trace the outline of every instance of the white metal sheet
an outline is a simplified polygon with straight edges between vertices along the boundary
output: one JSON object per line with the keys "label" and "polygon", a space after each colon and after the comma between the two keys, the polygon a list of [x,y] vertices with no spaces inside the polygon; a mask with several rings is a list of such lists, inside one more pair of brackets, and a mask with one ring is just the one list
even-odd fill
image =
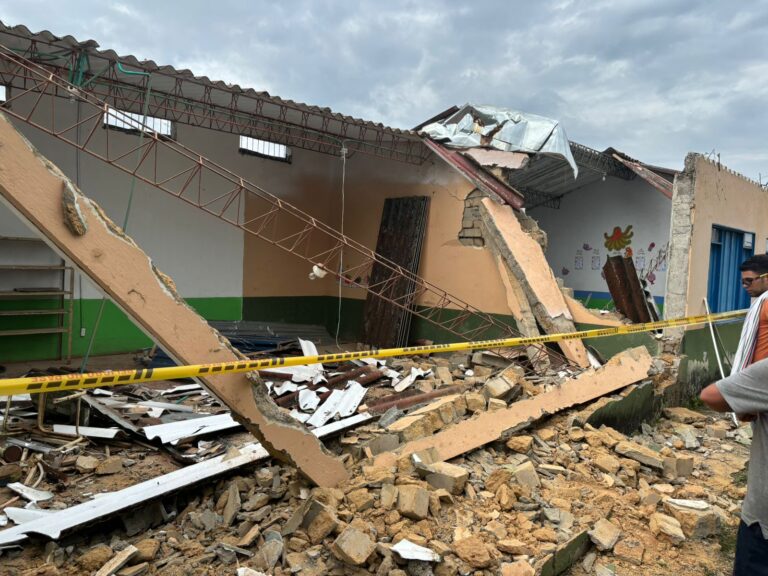
{"label": "white metal sheet", "polygon": [[[45,516],[5,530],[0,531],[0,547],[26,540],[28,534],[36,534],[57,540],[64,531],[75,527],[121,511],[165,494],[269,457],[267,452],[258,442],[241,447],[239,455],[227,458],[225,454],[140,483],[104,496]],[[312,431],[315,436],[321,438],[359,424],[372,417],[368,414],[359,414],[352,417]]]}
{"label": "white metal sheet", "polygon": [[149,440],[159,438],[161,442],[165,444],[169,443],[175,445],[181,440],[214,432],[235,428],[241,425],[228,414],[222,414],[184,420],[168,423],[143,427],[142,431]]}

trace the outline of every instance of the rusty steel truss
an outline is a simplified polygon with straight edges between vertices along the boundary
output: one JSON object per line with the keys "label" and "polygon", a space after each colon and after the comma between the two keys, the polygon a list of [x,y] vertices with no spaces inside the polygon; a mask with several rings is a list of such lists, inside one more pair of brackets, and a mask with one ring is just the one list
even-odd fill
{"label": "rusty steel truss", "polygon": [[[88,45],[66,47],[56,41],[30,37],[6,28],[2,34],[22,43],[23,48],[7,49],[21,57],[43,65],[48,72],[122,111],[142,113],[150,81],[152,89],[146,102],[148,115],[184,124],[270,140],[286,145],[338,156],[345,147],[350,154],[358,152],[416,165],[422,164],[431,154],[414,133],[388,128],[382,125],[332,113],[328,110],[289,101],[251,90],[241,90],[175,70],[169,66],[159,67],[133,60],[130,71],[122,67],[125,61],[110,51],[99,51]],[[25,88],[23,76],[12,78],[8,85]]]}
{"label": "rusty steel truss", "polygon": [[[110,108],[109,104],[63,80],[55,73],[12,52],[0,44],[0,80],[13,88],[2,108],[4,113],[183,201],[307,262],[307,269],[317,266],[346,286],[360,288],[464,340],[479,340],[495,337],[513,337],[519,335],[512,327],[403,268],[269,192],[170,138],[160,136],[146,125],[144,137],[126,150],[124,136],[119,147],[115,141],[115,131],[103,128],[104,118]],[[518,350],[529,355],[532,365],[541,365],[543,358],[551,358],[561,365],[569,362],[560,355],[543,345],[538,345],[532,358],[531,347]],[[71,106],[71,100],[80,102],[85,110],[76,121],[63,121],[68,115],[61,111],[57,117],[57,107]],[[389,271],[385,279],[374,284],[368,282],[374,263]],[[47,95],[49,101],[40,106]]]}

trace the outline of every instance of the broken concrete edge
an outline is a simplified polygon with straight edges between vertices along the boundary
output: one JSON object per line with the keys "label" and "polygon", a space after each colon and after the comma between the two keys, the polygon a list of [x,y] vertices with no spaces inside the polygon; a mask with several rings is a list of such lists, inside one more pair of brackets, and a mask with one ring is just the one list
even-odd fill
{"label": "broken concrete edge", "polygon": [[[48,514],[38,520],[34,520],[0,531],[0,548],[21,542],[33,534],[47,537],[56,540],[66,531],[81,525],[99,520],[162,496],[234,470],[270,458],[269,454],[258,442],[241,447],[237,455],[224,454],[174,471],[66,509]],[[318,438],[326,437],[368,421],[371,417],[366,414],[359,414],[317,429],[312,432]]]}
{"label": "broken concrete edge", "polygon": [[[83,195],[61,171],[47,159],[2,115],[0,134],[3,144],[3,154],[0,163],[0,195],[20,219],[39,233],[49,246],[89,278],[146,334],[157,343],[179,364],[220,362],[240,359],[228,341],[208,325],[178,294],[170,277],[158,271],[147,254],[109,218],[97,204]],[[273,456],[294,466],[314,483],[322,486],[338,485],[348,479],[348,473],[342,462],[331,455],[304,426],[283,416],[264,391],[257,376],[223,374],[201,379],[201,384],[232,411],[234,417],[252,433]],[[88,231],[82,236],[73,235],[69,218],[75,212],[88,221]],[[61,189],[66,190],[67,201],[71,206],[65,210]]]}
{"label": "broken concrete edge", "polygon": [[508,409],[482,413],[471,419],[465,420],[433,435],[408,442],[395,451],[380,454],[374,460],[374,466],[394,466],[399,458],[428,449],[435,449],[441,460],[448,460],[499,439],[508,430],[613,392],[646,378],[652,365],[652,358],[645,347],[638,347],[619,353],[600,369],[590,369],[547,393],[513,403]]}
{"label": "broken concrete edge", "polygon": [[77,202],[77,197],[80,196],[69,181],[64,181],[64,190],[62,196],[62,201],[65,219],[65,223],[72,233],[78,236],[83,236],[87,231],[87,220],[81,210]]}
{"label": "broken concrete edge", "polygon": [[604,402],[590,410],[590,414],[585,414],[584,423],[599,428],[604,425],[617,430],[627,435],[640,427],[641,423],[652,421],[658,416],[660,410],[654,390],[654,386],[652,380],[646,380],[615,397],[606,397]]}
{"label": "broken concrete edge", "polygon": [[563,295],[572,317],[575,323],[585,324],[609,327],[617,327],[625,325],[620,320],[610,317],[606,317],[596,313],[586,307],[579,300],[564,292]]}
{"label": "broken concrete edge", "polygon": [[[697,154],[689,153],[685,159],[683,171],[676,174],[674,178],[670,215],[670,240],[669,244],[667,282],[665,300],[665,317],[669,318],[684,317],[687,311],[688,288],[695,208],[696,162]],[[664,332],[665,336],[676,338],[682,337],[684,328],[667,328]]]}
{"label": "broken concrete edge", "polygon": [[[534,316],[546,333],[553,334],[574,332],[575,328],[568,306],[540,245],[534,237],[532,232],[525,230],[510,207],[497,205],[489,198],[483,198],[478,207],[481,220],[485,233],[484,238],[495,254],[499,255],[513,276],[519,283],[532,311]],[[581,340],[566,340],[558,343],[565,356],[576,365],[584,368],[589,366],[587,351]]]}

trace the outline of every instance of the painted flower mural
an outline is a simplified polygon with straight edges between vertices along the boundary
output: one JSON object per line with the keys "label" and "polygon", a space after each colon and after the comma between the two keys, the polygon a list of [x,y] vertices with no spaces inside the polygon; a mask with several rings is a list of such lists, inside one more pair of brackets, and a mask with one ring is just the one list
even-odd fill
{"label": "painted flower mural", "polygon": [[619,226],[614,227],[613,231],[610,235],[606,233],[603,234],[605,240],[603,245],[611,251],[619,251],[630,245],[634,234],[632,230],[632,225],[628,225],[623,231]]}

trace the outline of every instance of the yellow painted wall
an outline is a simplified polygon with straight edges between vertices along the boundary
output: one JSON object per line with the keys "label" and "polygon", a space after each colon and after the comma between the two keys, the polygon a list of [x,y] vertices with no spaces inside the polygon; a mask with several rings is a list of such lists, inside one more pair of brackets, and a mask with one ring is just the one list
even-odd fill
{"label": "yellow painted wall", "polygon": [[[343,226],[345,234],[371,249],[375,249],[384,202],[389,197],[430,196],[428,228],[423,249],[419,275],[455,296],[487,312],[510,314],[503,285],[491,253],[487,250],[464,246],[458,240],[466,195],[473,189],[472,185],[435,157],[420,166],[413,166],[356,153],[347,160],[344,221]],[[246,156],[248,162],[264,167],[254,172],[262,174],[260,182],[265,182],[265,187],[338,230],[342,228],[341,199],[341,159],[302,150],[293,150],[293,164],[276,167],[279,175],[272,176],[272,166],[278,162]],[[309,280],[310,267],[307,263],[266,244],[260,239],[245,235],[244,297],[275,296],[336,296],[339,288],[330,276],[322,280]],[[365,300],[366,294],[362,289],[342,288],[342,297]],[[247,202],[248,217],[254,217],[261,209],[256,198]],[[345,269],[360,262],[354,251],[345,252]],[[420,301],[428,305],[436,302]]]}
{"label": "yellow painted wall", "polygon": [[768,192],[756,183],[708,160],[702,156],[697,156],[695,167],[695,190],[688,290],[686,311],[688,315],[704,312],[703,301],[707,294],[712,224],[718,225],[755,233],[755,254],[764,253],[768,236]]}

